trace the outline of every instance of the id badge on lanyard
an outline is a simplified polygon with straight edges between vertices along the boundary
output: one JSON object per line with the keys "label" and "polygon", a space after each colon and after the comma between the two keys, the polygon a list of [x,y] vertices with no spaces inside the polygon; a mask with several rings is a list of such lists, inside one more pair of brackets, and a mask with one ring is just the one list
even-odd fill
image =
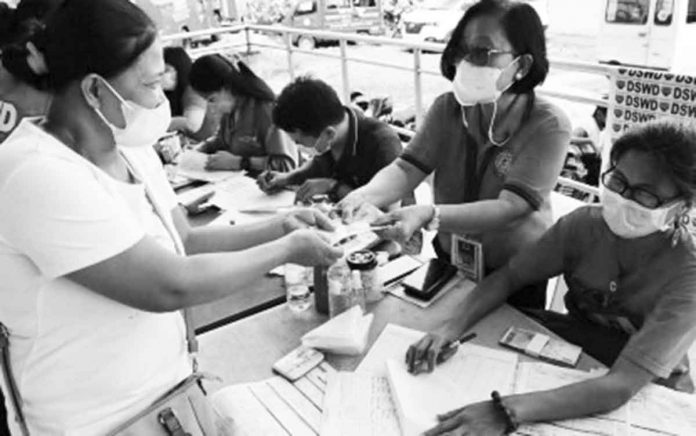
{"label": "id badge on lanyard", "polygon": [[451,241],[451,260],[453,265],[470,280],[477,283],[483,279],[484,275],[484,266],[483,247],[481,242],[468,235],[459,235],[453,234]]}

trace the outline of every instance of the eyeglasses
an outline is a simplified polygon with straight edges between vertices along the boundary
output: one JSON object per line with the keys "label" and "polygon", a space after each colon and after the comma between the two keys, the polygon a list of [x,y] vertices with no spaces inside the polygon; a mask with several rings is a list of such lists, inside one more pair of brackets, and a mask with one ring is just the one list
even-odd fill
{"label": "eyeglasses", "polygon": [[481,66],[488,66],[491,61],[491,57],[506,54],[511,54],[514,52],[507,50],[501,50],[483,47],[464,47],[460,46],[456,48],[455,57],[455,61],[465,60],[474,65]]}
{"label": "eyeglasses", "polygon": [[[620,173],[616,173],[615,168],[611,168],[601,175],[601,182],[605,187],[618,194],[635,201],[646,208],[653,209],[657,208],[680,197],[679,195],[669,199],[663,199],[654,193],[642,188],[632,187]],[[629,195],[625,195],[627,192]]]}

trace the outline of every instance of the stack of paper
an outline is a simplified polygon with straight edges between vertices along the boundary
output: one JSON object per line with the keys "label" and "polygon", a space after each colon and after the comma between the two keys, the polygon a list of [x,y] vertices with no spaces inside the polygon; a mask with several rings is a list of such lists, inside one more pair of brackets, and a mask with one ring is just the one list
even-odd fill
{"label": "stack of paper", "polygon": [[403,436],[417,436],[438,424],[437,415],[477,402],[490,400],[490,395],[493,390],[498,390],[503,396],[513,393],[515,374],[518,356],[512,353],[470,344],[461,345],[454,356],[442,364],[433,373],[413,375],[408,372],[403,358],[397,361],[391,360],[387,362],[387,371],[389,383],[401,426]]}
{"label": "stack of paper", "polygon": [[361,354],[366,347],[368,334],[373,318],[373,314],[364,315],[360,306],[355,306],[350,309],[342,313],[304,335],[302,339],[303,346],[319,349],[331,353],[352,355]]}

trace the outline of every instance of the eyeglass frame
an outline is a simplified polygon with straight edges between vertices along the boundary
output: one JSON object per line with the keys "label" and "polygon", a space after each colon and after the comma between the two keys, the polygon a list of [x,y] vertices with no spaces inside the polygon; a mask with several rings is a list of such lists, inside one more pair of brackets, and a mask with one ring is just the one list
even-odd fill
{"label": "eyeglass frame", "polygon": [[[497,56],[505,54],[514,54],[514,51],[510,50],[501,50],[492,48],[480,47],[476,47],[468,48],[465,46],[457,46],[453,57],[456,63],[462,60],[465,60],[470,63],[477,66],[489,66],[491,61],[491,56]],[[479,50],[479,53],[486,51],[485,52],[486,63],[474,62],[471,57],[473,51]]]}
{"label": "eyeglass frame", "polygon": [[[624,184],[623,189],[618,190],[612,189],[607,182],[607,178],[615,174],[616,166],[612,166],[600,176],[600,181],[604,187],[624,197],[634,201],[644,207],[651,209],[656,209],[668,204],[676,201],[683,197],[681,193],[669,199],[663,199],[656,194],[648,190],[631,186],[625,179],[625,177],[618,179]],[[634,193],[637,191],[643,192],[655,198],[657,203],[654,205],[649,205],[637,199]],[[630,192],[629,198],[624,195],[626,192]]]}

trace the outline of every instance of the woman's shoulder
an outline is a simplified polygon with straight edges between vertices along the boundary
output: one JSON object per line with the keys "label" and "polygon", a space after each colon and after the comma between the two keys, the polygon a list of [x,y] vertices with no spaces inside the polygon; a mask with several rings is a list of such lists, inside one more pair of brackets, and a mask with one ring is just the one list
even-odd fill
{"label": "woman's shoulder", "polygon": [[569,234],[574,235],[587,241],[593,241],[599,239],[606,239],[606,233],[607,229],[602,216],[601,206],[597,204],[588,204],[578,208],[559,219],[559,223],[565,230]]}
{"label": "woman's shoulder", "polygon": [[44,180],[57,170],[67,165],[73,168],[82,158],[46,132],[34,122],[29,120],[23,120],[20,124],[0,147],[0,180],[6,180],[16,174],[21,167],[23,174],[36,173]]}
{"label": "woman's shoulder", "polygon": [[569,117],[564,110],[544,97],[536,95],[531,110],[529,117],[530,124],[534,124],[548,128],[570,132],[572,127]]}

